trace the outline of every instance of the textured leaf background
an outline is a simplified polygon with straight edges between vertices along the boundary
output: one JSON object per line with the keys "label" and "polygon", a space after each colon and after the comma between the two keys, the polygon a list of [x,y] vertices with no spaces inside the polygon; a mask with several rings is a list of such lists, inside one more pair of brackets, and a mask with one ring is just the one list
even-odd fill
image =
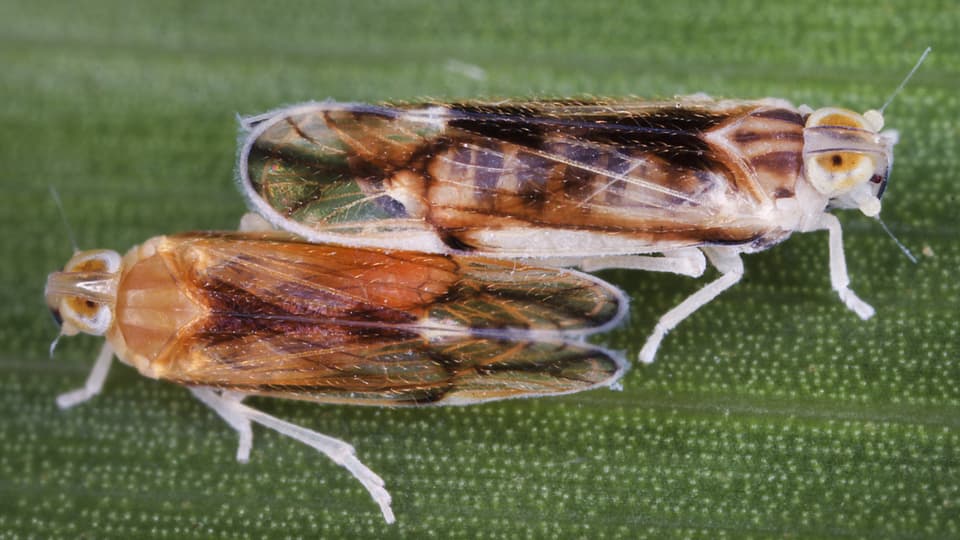
{"label": "textured leaf background", "polygon": [[[958,362],[958,118],[960,114],[960,16],[955,0],[819,2],[561,2],[169,2],[0,0],[0,306],[0,537],[593,537],[865,537],[918,538],[960,536],[960,366]],[[850,212],[843,216],[853,288],[878,309],[866,324],[845,309],[828,286],[826,235],[803,235],[746,260],[746,280],[668,335],[656,364],[631,370],[623,390],[465,408],[392,411],[259,400],[262,409],[353,443],[364,461],[383,476],[395,499],[398,524],[387,527],[361,486],[329,460],[292,441],[259,429],[249,465],[234,462],[236,436],[182,388],[142,378],[126,366],[115,366],[102,397],[66,413],[55,409],[54,395],[83,383],[98,343],[94,338],[65,339],[52,360],[46,350],[55,333],[41,298],[45,274],[63,265],[72,249],[46,189],[57,186],[81,247],[127,248],[155,234],[235,226],[244,206],[232,183],[236,116],[308,99],[373,100],[430,97],[621,95],[665,96],[698,92],[735,97],[776,96],[815,106],[838,105],[863,110],[881,105],[928,44],[935,52],[885,115],[902,136],[883,216],[921,261],[912,265],[872,221]],[[623,271],[602,274],[628,291],[635,300],[629,325],[597,340],[634,357],[657,316],[700,285],[687,278]]]}

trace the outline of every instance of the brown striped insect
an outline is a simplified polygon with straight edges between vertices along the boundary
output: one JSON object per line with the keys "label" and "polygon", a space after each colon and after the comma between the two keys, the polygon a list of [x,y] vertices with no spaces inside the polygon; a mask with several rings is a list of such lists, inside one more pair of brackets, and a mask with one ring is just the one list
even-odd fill
{"label": "brown striped insect", "polygon": [[106,250],[80,252],[47,280],[45,299],[61,325],[61,335],[85,333],[105,336],[105,343],[84,387],[60,396],[57,404],[67,409],[101,392],[113,355],[148,377],[184,385],[239,432],[238,460],[247,461],[252,445],[252,423],[258,423],[311,446],[349,470],[371,494],[388,522],[395,521],[383,480],[356,457],[352,445],[266,414],[241,403],[246,396],[265,396],[338,404],[392,406],[465,405],[510,398],[561,395],[616,384],[627,366],[615,353],[582,342],[581,336],[611,328],[624,316],[628,301],[618,289],[584,273],[500,260],[313,244],[275,233],[188,233],[153,238],[123,255]]}
{"label": "brown striped insect", "polygon": [[897,132],[883,130],[883,113],[873,110],[860,114],[846,109],[797,107],[782,99],[714,100],[702,95],[663,101],[619,100],[578,100],[400,104],[316,102],[288,107],[246,119],[237,177],[250,207],[273,226],[313,241],[440,253],[470,253],[593,270],[615,266],[701,276],[709,259],[722,275],[662,316],[640,352],[641,361],[651,362],[666,332],[739,280],[744,273],[740,255],[765,250],[798,232],[828,231],[831,284],[847,307],[866,320],[875,311],[849,288],[840,224],[830,209],[855,207],[868,216],[878,216],[892,165]]}

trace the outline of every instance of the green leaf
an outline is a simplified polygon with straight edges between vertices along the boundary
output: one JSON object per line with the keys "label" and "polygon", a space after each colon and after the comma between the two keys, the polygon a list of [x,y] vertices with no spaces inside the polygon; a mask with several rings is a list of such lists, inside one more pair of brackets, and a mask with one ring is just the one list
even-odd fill
{"label": "green leaf", "polygon": [[[0,345],[0,533],[4,537],[281,537],[690,537],[960,537],[960,414],[958,179],[960,175],[960,13],[952,1],[667,2],[165,2],[4,0],[0,5],[0,216],[4,217]],[[882,216],[920,261],[910,264],[875,223],[852,212],[842,215],[852,286],[878,313],[865,323],[844,308],[829,287],[825,234],[799,235],[766,252],[746,257],[746,279],[669,334],[654,365],[634,367],[623,380],[624,390],[460,408],[388,410],[257,400],[256,405],[277,416],[351,442],[363,461],[385,478],[399,522],[387,527],[362,487],[330,460],[278,434],[257,429],[251,463],[235,462],[236,436],[221,420],[177,386],[144,379],[125,366],[116,366],[101,397],[62,413],[52,401],[57,394],[82,384],[98,346],[95,338],[64,339],[52,361],[46,351],[55,333],[41,301],[45,274],[62,266],[72,250],[47,188],[56,185],[81,247],[125,249],[156,234],[234,227],[245,208],[232,180],[238,114],[252,114],[299,101],[593,95],[667,96],[699,92],[743,98],[774,96],[814,106],[837,105],[860,111],[880,106],[928,44],[934,53],[886,112],[887,124],[902,134]],[[602,273],[635,299],[628,325],[595,340],[634,357],[656,318],[700,285],[682,277],[619,270]]]}

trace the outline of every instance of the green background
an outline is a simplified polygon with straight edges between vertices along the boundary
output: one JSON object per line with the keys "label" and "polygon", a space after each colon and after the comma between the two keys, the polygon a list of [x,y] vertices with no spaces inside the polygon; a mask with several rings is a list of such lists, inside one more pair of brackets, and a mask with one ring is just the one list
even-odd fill
{"label": "green background", "polygon": [[[960,369],[958,354],[958,118],[960,114],[960,8],[955,1],[757,2],[498,2],[59,2],[1,0],[0,5],[0,471],[0,536],[71,537],[554,537],[866,537],[918,538],[960,536]],[[875,223],[852,211],[842,215],[853,289],[877,308],[877,317],[864,323],[841,305],[829,285],[825,234],[799,235],[772,250],[746,258],[746,279],[667,336],[656,364],[632,368],[621,392],[602,390],[561,398],[507,402],[475,407],[394,411],[262,400],[254,404],[275,415],[346,440],[388,482],[399,522],[387,527],[362,487],[326,457],[274,433],[257,428],[251,464],[235,463],[235,433],[181,388],[142,378],[127,366],[116,366],[101,397],[67,412],[56,410],[54,396],[83,383],[99,341],[88,337],[63,340],[53,360],[46,351],[56,332],[41,300],[45,274],[62,266],[72,250],[47,189],[56,185],[81,248],[125,249],[159,233],[234,227],[244,207],[232,181],[237,114],[252,114],[308,99],[374,101],[387,99],[597,95],[669,96],[697,92],[744,98],[775,96],[815,106],[836,105],[861,110],[880,106],[928,44],[935,52],[885,114],[902,135],[882,216],[921,261],[911,265]],[[628,325],[596,340],[633,358],[658,316],[700,285],[689,278],[627,271],[603,272],[635,299]],[[486,77],[472,79],[463,64],[481,66]]]}

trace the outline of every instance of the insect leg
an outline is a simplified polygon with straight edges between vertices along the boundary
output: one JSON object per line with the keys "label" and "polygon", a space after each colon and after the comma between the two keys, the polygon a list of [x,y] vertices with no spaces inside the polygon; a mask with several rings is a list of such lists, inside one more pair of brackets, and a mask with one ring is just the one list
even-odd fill
{"label": "insect leg", "polygon": [[734,285],[741,279],[744,271],[739,252],[736,248],[722,247],[705,247],[703,249],[712,264],[721,272],[721,276],[688,297],[682,302],[662,316],[641,350],[639,357],[641,362],[648,363],[653,362],[657,350],[662,340],[669,331],[697,310]]}
{"label": "insect leg", "polygon": [[849,287],[850,282],[845,260],[842,236],[842,228],[838,219],[833,214],[823,213],[820,218],[818,225],[814,230],[827,230],[829,235],[829,260],[831,283],[832,287],[838,294],[840,298],[849,309],[853,311],[862,319],[866,320],[873,316],[875,312],[874,308],[859,298]]}
{"label": "insect leg", "polygon": [[56,399],[57,405],[62,409],[67,409],[84,402],[92,398],[101,392],[103,386],[111,365],[114,351],[108,342],[104,342],[103,346],[87,379],[83,387],[60,395]]}
{"label": "insect leg", "polygon": [[242,463],[248,463],[252,444],[252,430],[250,420],[239,414],[235,407],[230,407],[231,403],[240,403],[245,395],[229,392],[222,392],[218,394],[215,390],[205,387],[189,388],[194,396],[212,409],[238,433],[239,439],[237,454],[237,460]]}
{"label": "insect leg", "polygon": [[[368,491],[380,508],[386,522],[391,524],[396,520],[391,507],[391,497],[384,487],[384,481],[355,457],[355,448],[346,442],[282,420],[242,404],[243,394],[225,392],[218,395],[212,388],[196,388],[191,390],[199,399],[212,408],[241,434],[241,450],[246,436],[250,441],[253,437],[244,433],[244,429],[249,430],[249,422],[255,422],[314,448],[348,470]],[[238,458],[242,452],[238,449]]]}
{"label": "insect leg", "polygon": [[598,257],[583,259],[576,265],[587,273],[609,268],[632,269],[661,272],[673,273],[693,277],[700,277],[705,270],[706,264],[703,254],[698,248],[684,248],[662,253],[662,257],[638,255]]}

